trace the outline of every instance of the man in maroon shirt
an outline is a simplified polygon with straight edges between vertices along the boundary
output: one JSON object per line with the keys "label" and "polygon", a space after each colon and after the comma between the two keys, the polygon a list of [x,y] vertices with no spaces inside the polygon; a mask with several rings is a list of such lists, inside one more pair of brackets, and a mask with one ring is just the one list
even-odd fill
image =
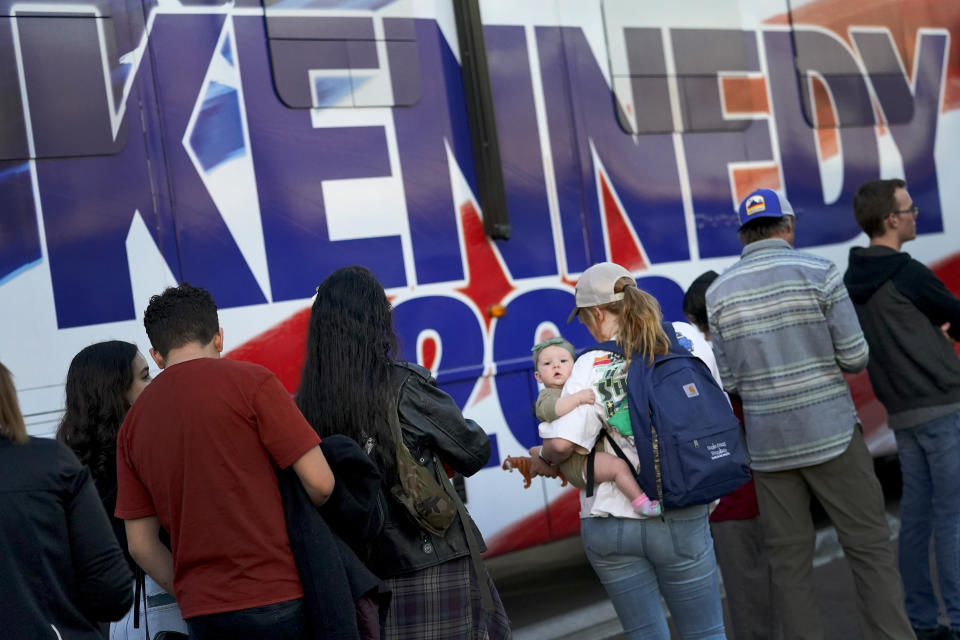
{"label": "man in maroon shirt", "polygon": [[[117,459],[118,477],[117,517],[125,519],[130,554],[157,583],[176,596],[192,638],[300,638],[303,624],[302,589],[290,547],[275,471],[292,465],[314,505],[320,506],[333,491],[334,477],[318,445],[319,438],[300,413],[275,375],[259,365],[219,358],[224,343],[215,303],[207,291],[184,284],[152,297],[143,319],[152,347],[150,354],[163,371],[132,406],[118,435]],[[160,543],[157,534],[161,525],[170,533],[172,553]]]}

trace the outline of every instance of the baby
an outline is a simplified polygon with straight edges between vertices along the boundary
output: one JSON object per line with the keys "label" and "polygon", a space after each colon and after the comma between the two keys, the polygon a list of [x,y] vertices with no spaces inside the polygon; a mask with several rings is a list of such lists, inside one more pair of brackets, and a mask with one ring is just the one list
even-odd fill
{"label": "baby", "polygon": [[[536,379],[544,385],[536,403],[536,415],[541,421],[550,422],[570,412],[580,405],[596,403],[593,389],[586,389],[561,398],[562,389],[573,368],[575,357],[573,345],[563,338],[558,337],[542,341],[532,348]],[[630,499],[635,512],[647,516],[661,515],[661,508],[659,502],[648,497],[638,485],[626,462],[614,455],[598,451],[594,457],[594,477],[596,483],[613,481],[619,490]],[[585,488],[586,463],[588,451],[578,446],[568,459],[560,465],[561,472],[571,484],[580,488]],[[620,420],[628,419],[625,411]]]}

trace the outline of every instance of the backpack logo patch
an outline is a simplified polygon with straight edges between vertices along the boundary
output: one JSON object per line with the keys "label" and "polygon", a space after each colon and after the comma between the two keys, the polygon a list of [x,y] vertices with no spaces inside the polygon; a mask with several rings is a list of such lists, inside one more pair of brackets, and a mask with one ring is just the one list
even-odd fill
{"label": "backpack logo patch", "polygon": [[731,455],[728,447],[726,441],[721,441],[708,444],[707,448],[711,461],[714,461]]}
{"label": "backpack logo patch", "polygon": [[700,394],[695,384],[691,382],[687,384],[683,387],[685,395],[689,398],[698,397]]}

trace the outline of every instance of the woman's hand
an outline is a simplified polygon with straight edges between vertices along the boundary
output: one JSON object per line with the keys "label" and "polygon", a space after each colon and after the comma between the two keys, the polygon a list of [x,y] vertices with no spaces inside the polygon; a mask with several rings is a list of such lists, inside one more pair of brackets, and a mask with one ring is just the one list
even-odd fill
{"label": "woman's hand", "polygon": [[530,470],[532,477],[545,476],[553,478],[557,477],[559,468],[550,464],[543,458],[541,446],[536,446],[529,449],[529,453],[532,459]]}

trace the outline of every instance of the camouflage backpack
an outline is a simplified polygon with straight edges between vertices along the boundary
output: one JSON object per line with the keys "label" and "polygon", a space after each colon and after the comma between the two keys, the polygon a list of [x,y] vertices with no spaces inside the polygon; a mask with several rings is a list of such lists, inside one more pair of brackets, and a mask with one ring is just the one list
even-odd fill
{"label": "camouflage backpack", "polygon": [[400,484],[390,488],[390,492],[394,499],[404,506],[420,527],[442,537],[457,515],[457,505],[452,497],[452,485],[448,491],[440,484],[447,481],[445,472],[434,454],[429,451],[432,466],[424,466],[418,463],[404,442],[395,410],[393,416],[393,434],[396,440],[396,456],[397,468]]}

